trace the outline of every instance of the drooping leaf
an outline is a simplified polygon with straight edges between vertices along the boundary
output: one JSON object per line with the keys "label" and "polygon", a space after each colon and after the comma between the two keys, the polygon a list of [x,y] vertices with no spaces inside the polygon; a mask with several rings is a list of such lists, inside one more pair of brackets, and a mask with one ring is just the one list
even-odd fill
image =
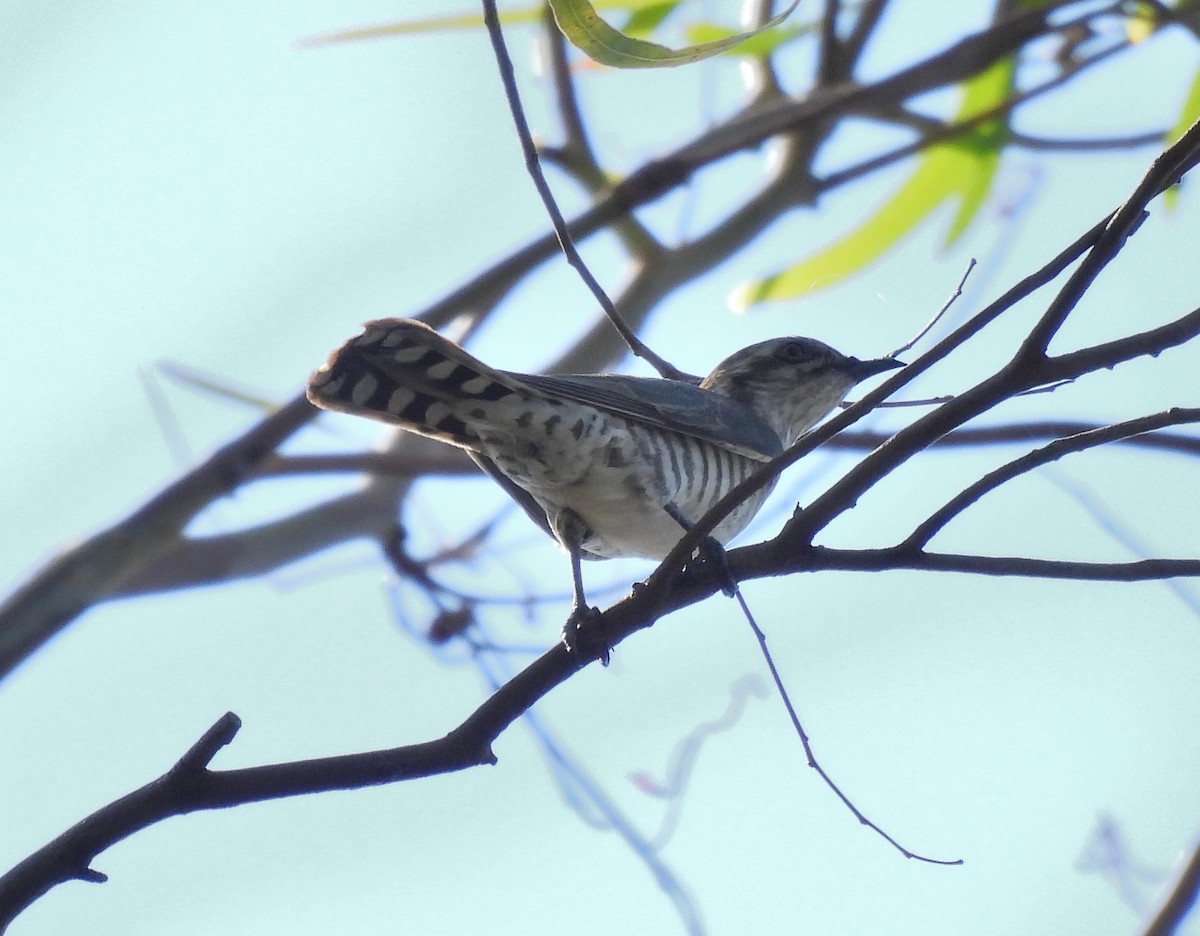
{"label": "drooping leaf", "polygon": [[793,0],[781,13],[765,22],[759,29],[735,34],[711,41],[675,49],[631,37],[615,29],[601,18],[589,0],[548,0],[560,29],[570,42],[594,60],[608,66],[622,69],[674,67],[705,59],[731,49],[755,35],[782,23],[798,5],[799,0]]}
{"label": "drooping leaf", "polygon": [[[1007,136],[1007,126],[1002,119],[985,121],[956,139],[929,147],[920,157],[911,177],[873,214],[849,234],[828,247],[782,271],[738,289],[730,299],[732,307],[742,309],[757,303],[793,299],[829,286],[879,258],[946,201],[957,199],[957,207],[947,232],[945,246],[950,246],[964,233],[988,195]],[[956,116],[958,122],[976,117],[1003,103],[1012,89],[1014,62],[1006,59],[964,83],[963,99]]]}

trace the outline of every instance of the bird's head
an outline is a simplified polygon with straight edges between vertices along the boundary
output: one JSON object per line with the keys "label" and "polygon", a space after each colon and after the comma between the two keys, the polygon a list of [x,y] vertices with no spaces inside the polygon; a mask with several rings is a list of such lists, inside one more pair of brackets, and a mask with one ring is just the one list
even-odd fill
{"label": "bird's head", "polygon": [[904,365],[892,358],[862,360],[845,355],[817,340],[801,337],[786,337],[761,342],[738,351],[721,362],[700,384],[701,388],[726,396],[752,409],[777,432],[784,446],[788,446],[837,406],[855,385],[868,377]]}

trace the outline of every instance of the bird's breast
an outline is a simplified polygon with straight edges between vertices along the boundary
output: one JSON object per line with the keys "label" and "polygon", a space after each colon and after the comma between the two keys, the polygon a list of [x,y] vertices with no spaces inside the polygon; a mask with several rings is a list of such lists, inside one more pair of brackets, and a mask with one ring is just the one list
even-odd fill
{"label": "bird's breast", "polygon": [[[583,520],[589,531],[581,545],[590,553],[603,557],[634,556],[656,559],[664,557],[683,535],[683,527],[664,509],[671,504],[687,519],[694,522],[760,464],[696,437],[658,429],[588,406],[558,406],[553,413],[535,409],[528,418],[506,418],[503,423],[480,431],[481,447],[503,473],[533,496],[546,513],[552,529],[559,530],[558,516],[567,509]],[[760,507],[768,489],[753,494],[718,526],[714,536],[723,543],[742,530]]]}

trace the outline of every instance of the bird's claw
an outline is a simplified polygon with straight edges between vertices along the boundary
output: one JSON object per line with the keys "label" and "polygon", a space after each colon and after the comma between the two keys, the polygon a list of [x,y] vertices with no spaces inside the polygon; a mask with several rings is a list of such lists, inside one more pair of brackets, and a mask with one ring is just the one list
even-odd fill
{"label": "bird's claw", "polygon": [[698,557],[702,567],[706,570],[711,569],[713,574],[717,577],[719,588],[725,596],[731,598],[737,594],[737,584],[728,561],[728,555],[722,544],[712,537],[706,537],[697,548]]}
{"label": "bird's claw", "polygon": [[610,664],[611,648],[603,636],[603,616],[599,609],[585,604],[579,604],[574,606],[563,628],[561,639],[563,645],[581,664],[585,661],[595,659],[605,666]]}

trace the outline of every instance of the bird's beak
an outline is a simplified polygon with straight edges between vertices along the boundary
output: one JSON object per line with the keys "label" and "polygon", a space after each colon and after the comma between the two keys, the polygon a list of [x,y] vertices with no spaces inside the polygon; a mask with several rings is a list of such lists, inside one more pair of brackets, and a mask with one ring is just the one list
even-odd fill
{"label": "bird's beak", "polygon": [[863,361],[856,358],[851,358],[849,372],[857,381],[861,381],[871,376],[893,369],[905,366],[904,362],[889,357],[885,358],[867,360]]}

